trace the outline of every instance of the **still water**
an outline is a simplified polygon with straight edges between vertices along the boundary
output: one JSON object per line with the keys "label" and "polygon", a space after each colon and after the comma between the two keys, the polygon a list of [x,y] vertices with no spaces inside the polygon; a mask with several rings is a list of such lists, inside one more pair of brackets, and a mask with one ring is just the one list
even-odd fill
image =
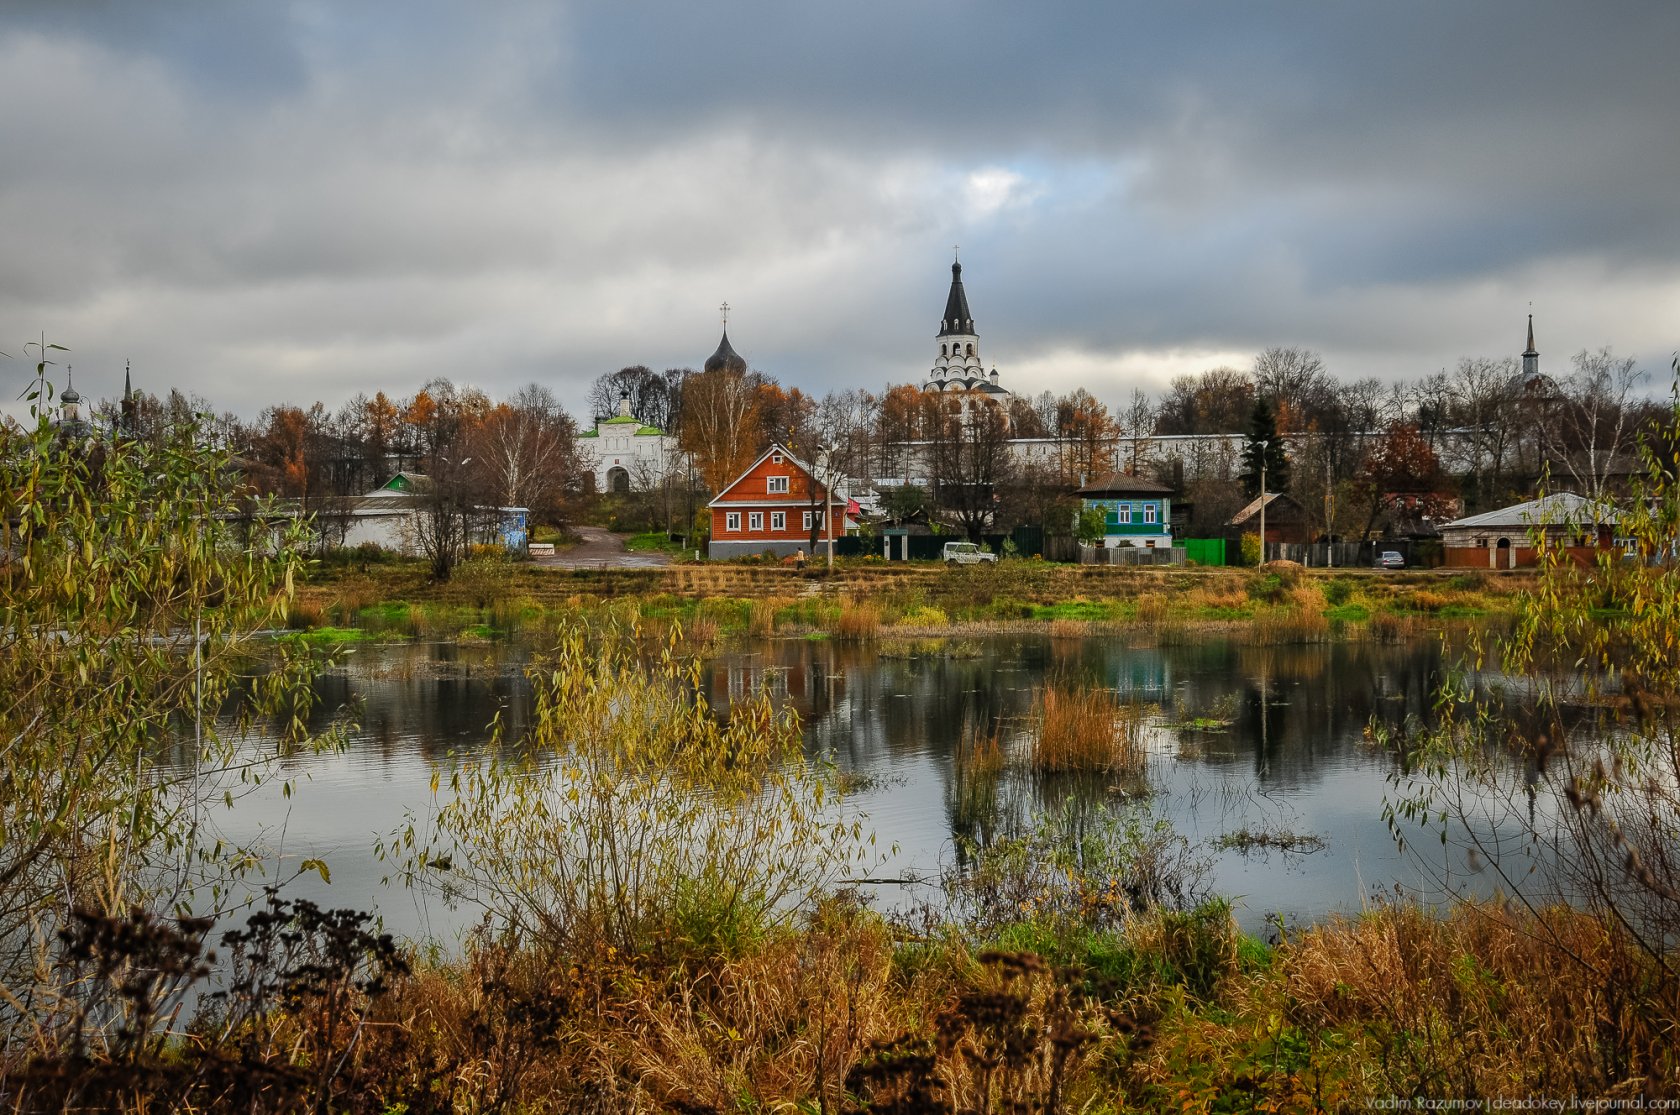
{"label": "still water", "polygon": [[[1397,760],[1365,738],[1368,724],[1426,723],[1446,659],[1435,641],[1396,645],[1361,642],[1263,648],[1212,641],[1184,647],[1138,647],[1118,638],[1070,640],[1014,636],[883,653],[874,647],[795,639],[761,640],[721,651],[706,662],[701,685],[717,709],[763,684],[800,712],[808,753],[829,757],[857,786],[853,797],[889,858],[872,875],[913,880],[932,877],[957,854],[959,838],[983,842],[1022,828],[1046,811],[1126,797],[1167,818],[1211,859],[1210,889],[1233,900],[1244,928],[1259,932],[1273,913],[1296,925],[1360,907],[1373,893],[1403,886],[1427,891],[1422,869],[1457,866],[1419,861],[1419,842],[1401,854],[1382,816]],[[272,784],[241,798],[221,823],[229,835],[265,849],[270,877],[289,877],[304,858],[320,857],[331,866],[331,885],[307,874],[288,892],[332,905],[375,909],[397,933],[449,941],[478,917],[382,881],[395,868],[374,858],[374,842],[429,811],[433,774],[457,758],[483,752],[496,714],[514,737],[531,709],[521,648],[405,643],[357,648],[344,666],[316,679],[315,728],[344,711],[356,723],[342,752],[287,759],[283,773],[297,783],[289,797]],[[1011,753],[1023,752],[1034,691],[1053,678],[1111,691],[1149,711],[1148,770],[1142,785],[1045,778],[1016,761],[978,798],[966,787],[957,755],[965,727],[997,734]],[[1310,852],[1220,850],[1218,839],[1246,830],[1319,837],[1323,846]],[[915,882],[881,889],[876,900],[890,904],[919,896]]]}

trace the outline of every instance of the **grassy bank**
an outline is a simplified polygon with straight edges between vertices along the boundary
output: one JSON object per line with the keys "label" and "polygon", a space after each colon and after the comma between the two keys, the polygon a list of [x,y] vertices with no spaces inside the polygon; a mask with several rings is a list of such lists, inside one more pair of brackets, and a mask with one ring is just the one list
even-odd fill
{"label": "grassy bank", "polygon": [[301,590],[292,614],[292,626],[354,628],[388,638],[503,637],[608,608],[629,608],[648,621],[678,623],[702,640],[734,635],[820,635],[847,638],[1040,631],[1063,637],[1119,633],[1164,644],[1214,635],[1265,643],[1315,642],[1338,637],[1401,638],[1456,625],[1505,623],[1514,612],[1519,593],[1533,582],[1525,575],[1338,572],[1322,570],[1183,570],[1064,566],[1029,561],[957,568],[862,561],[843,563],[832,577],[766,565],[706,564],[618,570],[553,570],[488,558],[466,563],[449,583],[433,583],[419,562],[321,569]]}
{"label": "grassy bank", "polygon": [[[8,1084],[43,1108],[69,1095],[96,1107],[294,1110],[318,1101],[336,1111],[890,1112],[1351,1111],[1391,1097],[1493,1099],[1675,1095],[1674,980],[1629,958],[1613,927],[1567,910],[1524,915],[1467,906],[1444,918],[1391,907],[1269,943],[1237,935],[1222,903],[1128,915],[1110,929],[1050,918],[1018,920],[979,936],[948,925],[911,933],[841,896],[822,904],[797,925],[718,948],[676,936],[659,950],[624,952],[571,940],[514,943],[480,937],[460,962],[426,963],[336,916],[276,906],[293,933],[294,958],[318,958],[309,975],[268,956],[184,1042],[38,1058]],[[283,992],[256,1010],[261,979]],[[1600,964],[1630,981],[1606,986]]]}

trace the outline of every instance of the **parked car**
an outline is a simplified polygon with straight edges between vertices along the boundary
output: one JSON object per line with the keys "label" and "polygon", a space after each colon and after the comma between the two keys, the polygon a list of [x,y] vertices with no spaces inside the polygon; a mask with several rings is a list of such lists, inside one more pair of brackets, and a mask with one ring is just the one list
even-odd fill
{"label": "parked car", "polygon": [[1403,554],[1396,551],[1384,551],[1379,555],[1376,564],[1379,569],[1405,569],[1406,562]]}
{"label": "parked car", "polygon": [[996,554],[982,550],[977,544],[970,542],[946,542],[942,549],[942,558],[947,565],[972,564],[987,562],[997,563],[998,558]]}

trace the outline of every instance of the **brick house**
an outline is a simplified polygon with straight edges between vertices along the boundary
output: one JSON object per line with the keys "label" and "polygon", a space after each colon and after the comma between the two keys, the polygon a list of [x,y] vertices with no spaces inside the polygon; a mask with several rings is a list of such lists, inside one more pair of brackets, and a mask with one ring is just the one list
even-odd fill
{"label": "brick house", "polygon": [[[819,550],[827,536],[843,537],[847,528],[845,497],[825,492],[813,469],[779,444],[774,444],[709,503],[712,524],[708,555],[714,559],[758,555],[768,551],[784,557],[802,548],[809,551],[813,520],[816,524]],[[821,522],[825,502],[829,520],[827,524]]]}
{"label": "brick house", "polygon": [[1598,505],[1576,494],[1564,492],[1442,524],[1443,554],[1447,567],[1504,569],[1535,566],[1538,561],[1537,539],[1543,534],[1548,542],[1582,565],[1592,565],[1601,552],[1628,552],[1616,539],[1615,510]]}

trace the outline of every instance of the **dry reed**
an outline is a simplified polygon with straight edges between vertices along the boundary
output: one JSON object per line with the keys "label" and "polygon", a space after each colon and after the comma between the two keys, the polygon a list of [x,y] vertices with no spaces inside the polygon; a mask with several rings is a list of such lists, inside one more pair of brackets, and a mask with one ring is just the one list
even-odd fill
{"label": "dry reed", "polygon": [[1127,774],[1140,774],[1146,762],[1140,734],[1144,717],[1141,707],[1117,705],[1111,691],[1059,684],[1045,687],[1035,701],[1032,764],[1040,772],[1103,772]]}
{"label": "dry reed", "polygon": [[1254,643],[1264,646],[1272,646],[1324,642],[1329,638],[1330,623],[1319,609],[1297,606],[1264,611],[1255,617],[1252,626]]}
{"label": "dry reed", "polygon": [[843,601],[835,632],[836,637],[843,640],[860,641],[873,640],[878,636],[882,623],[882,611],[877,603],[848,598]]}
{"label": "dry reed", "polygon": [[1091,633],[1091,626],[1087,621],[1071,619],[1056,619],[1051,621],[1048,628],[1049,636],[1053,639],[1080,639]]}
{"label": "dry reed", "polygon": [[777,601],[770,599],[759,599],[752,602],[748,616],[748,634],[755,637],[766,637],[774,635],[776,628]]}
{"label": "dry reed", "polygon": [[1152,625],[1158,625],[1168,618],[1170,611],[1168,598],[1163,593],[1145,593],[1137,598],[1135,616],[1138,623]]}

